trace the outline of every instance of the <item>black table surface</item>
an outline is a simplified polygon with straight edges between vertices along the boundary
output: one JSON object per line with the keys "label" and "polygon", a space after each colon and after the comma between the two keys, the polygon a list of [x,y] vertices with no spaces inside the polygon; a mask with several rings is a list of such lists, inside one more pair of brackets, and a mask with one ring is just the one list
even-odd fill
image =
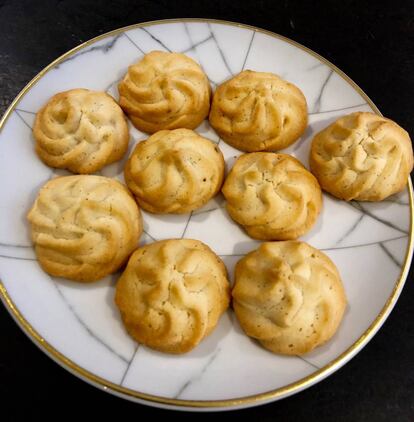
{"label": "black table surface", "polygon": [[[26,1],[0,1],[0,109],[1,115],[26,83],[51,61],[73,47],[95,36],[126,25],[164,18],[201,17],[235,21],[257,26],[286,36],[312,49],[334,63],[355,81],[372,99],[384,115],[396,121],[413,135],[414,53],[414,7],[412,1],[276,1],[259,1],[245,2],[217,0],[188,2],[180,1],[94,1],[86,0]],[[342,369],[318,384],[289,398],[259,407],[227,413],[226,417],[245,416],[259,420],[378,421],[387,420],[414,421],[414,308],[411,301],[414,297],[413,274],[411,270],[406,285],[394,310],[380,331],[368,345]],[[168,417],[193,418],[194,414],[185,413],[177,414],[129,402],[103,392],[83,382],[56,364],[37,348],[14,323],[4,307],[0,305],[0,331],[2,340],[0,350],[0,414],[10,416],[5,420],[12,420],[20,414],[57,417],[55,406],[66,415],[82,410],[82,414],[114,411],[119,412],[131,411],[137,417]],[[197,418],[215,417],[210,414],[197,414]]]}

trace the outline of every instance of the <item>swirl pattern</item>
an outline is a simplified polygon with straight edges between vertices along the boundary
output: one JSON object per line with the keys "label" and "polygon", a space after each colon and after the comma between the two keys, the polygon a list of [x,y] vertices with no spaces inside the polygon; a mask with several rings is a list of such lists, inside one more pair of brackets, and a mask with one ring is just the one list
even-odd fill
{"label": "swirl pattern", "polygon": [[43,269],[51,275],[87,282],[97,280],[119,269],[136,247],[142,231],[142,224],[140,212],[133,198],[124,185],[114,180],[99,176],[82,175],[55,178],[46,183],[40,191],[28,215],[28,219],[31,224],[31,234],[38,260]]}
{"label": "swirl pattern", "polygon": [[227,209],[231,217],[238,223],[242,225],[250,236],[257,239],[270,240],[281,240],[294,239],[302,235],[310,229],[314,224],[322,206],[322,194],[318,183],[314,176],[304,168],[302,164],[295,158],[286,154],[278,154],[266,152],[258,152],[241,155],[237,160],[224,183],[222,191],[227,201]]}
{"label": "swirl pattern", "polygon": [[249,152],[256,151],[271,151],[285,148],[297,140],[304,133],[307,123],[307,106],[305,97],[299,88],[271,73],[256,72],[247,70],[242,72],[218,87],[214,95],[209,118],[211,125],[226,142],[238,149]]}
{"label": "swirl pattern", "polygon": [[263,243],[258,249],[248,254],[237,263],[235,273],[235,285],[232,292],[234,310],[239,321],[246,334],[258,340],[266,348],[276,353],[292,355],[306,353],[330,339],[336,331],[342,319],[346,305],[346,297],[338,271],[332,261],[323,253],[303,242],[293,241]]}
{"label": "swirl pattern", "polygon": [[202,206],[220,190],[224,176],[224,158],[218,147],[210,141],[202,137],[192,130],[184,129],[178,129],[170,131],[166,130],[158,132],[145,141],[138,144],[127,163],[125,169],[125,179],[128,186],[134,194],[140,206],[144,209],[154,213],[184,213],[189,212]]}
{"label": "swirl pattern", "polygon": [[357,112],[340,118],[315,136],[312,142],[310,157],[311,170],[320,182],[322,188],[338,198],[347,200],[374,201],[380,201],[391,195],[404,189],[409,175],[413,168],[413,151],[411,141],[407,132],[393,121],[372,113],[364,112]]}
{"label": "swirl pattern", "polygon": [[129,67],[128,71],[124,78],[119,84],[120,104],[135,126],[144,132],[151,133],[164,129],[186,128],[194,129],[207,117],[210,106],[210,93],[211,89],[207,78],[199,65],[189,57],[179,53],[168,53],[160,51],[152,51],[137,63]]}
{"label": "swirl pattern", "polygon": [[122,110],[111,96],[103,92],[96,92],[85,89],[75,89],[54,95],[48,102],[37,114],[33,130],[34,137],[36,141],[36,152],[43,162],[51,167],[67,169],[75,173],[88,174],[99,170],[106,165],[121,159],[127,150],[129,139],[129,133],[127,123]]}
{"label": "swirl pattern", "polygon": [[228,307],[230,294],[230,290],[225,267],[221,260],[205,245],[197,240],[181,239],[175,239],[156,242],[138,249],[132,255],[124,272],[117,283],[115,301],[120,310],[123,320],[128,331],[137,341],[157,350],[170,353],[185,353],[193,348],[214,329],[221,315]]}

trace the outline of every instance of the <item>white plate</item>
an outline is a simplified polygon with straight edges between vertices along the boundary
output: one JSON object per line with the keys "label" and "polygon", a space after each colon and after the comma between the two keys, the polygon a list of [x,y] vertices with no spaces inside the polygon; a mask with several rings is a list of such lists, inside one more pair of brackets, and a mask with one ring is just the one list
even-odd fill
{"label": "white plate", "polygon": [[[412,184],[401,194],[380,203],[346,203],[325,195],[323,212],[313,230],[302,239],[326,252],[337,265],[342,275],[349,303],[345,318],[336,335],[328,344],[303,357],[285,357],[271,354],[243,334],[230,310],[223,316],[216,330],[193,351],[183,356],[171,356],[155,352],[136,344],[126,333],[113,302],[115,275],[94,284],[84,285],[51,277],[40,269],[31,246],[25,216],[40,186],[57,173],[43,164],[34,153],[31,129],[36,111],[51,96],[60,91],[78,87],[107,91],[117,98],[117,84],[128,66],[153,49],[184,52],[202,65],[214,87],[243,69],[273,72],[298,85],[305,94],[309,107],[309,126],[304,136],[284,152],[291,153],[307,165],[310,142],[313,135],[338,117],[354,111],[378,111],[371,101],[349,78],[327,61],[306,48],[275,34],[245,25],[205,20],[176,20],[140,24],[100,36],[68,52],[45,69],[22,91],[2,120],[0,138],[0,258],[1,296],[6,306],[25,332],[39,347],[72,373],[105,390],[129,399],[163,407],[203,409],[245,407],[282,398],[306,388],[335,371],[359,351],[382,325],[396,301],[406,278],[412,251]],[[202,209],[184,216],[157,216],[144,213],[145,233],[141,242],[174,237],[196,238],[206,243],[226,262],[231,275],[235,261],[258,245],[233,223],[223,208],[223,199],[219,196]],[[218,143],[229,166],[240,152],[222,142],[205,121],[197,131]],[[103,168],[101,175],[122,179],[123,161]],[[147,136],[131,127],[132,145]]]}

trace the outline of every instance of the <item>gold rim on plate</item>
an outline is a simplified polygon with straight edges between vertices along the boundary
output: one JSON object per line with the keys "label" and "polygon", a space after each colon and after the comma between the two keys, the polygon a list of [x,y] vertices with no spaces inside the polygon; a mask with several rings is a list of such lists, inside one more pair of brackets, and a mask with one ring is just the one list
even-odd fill
{"label": "gold rim on plate", "polygon": [[[381,311],[365,332],[342,354],[319,370],[300,380],[269,392],[229,400],[184,400],[168,398],[143,393],[120,386],[95,375],[76,364],[58,351],[41,336],[22,315],[9,295],[0,279],[0,298],[9,312],[17,323],[33,342],[44,352],[56,362],[73,374],[93,385],[103,390],[128,399],[166,407],[197,408],[220,408],[243,407],[267,402],[286,397],[302,390],[320,381],[338,369],[351,359],[372,338],[382,325],[393,308],[401,292],[408,274],[413,250],[413,228],[414,224],[413,213],[413,185],[409,177],[408,184],[410,211],[410,226],[408,246],[401,271],[392,292]],[[333,64],[312,50],[290,39],[267,30],[244,24],[221,20],[196,18],[182,18],[151,21],[127,26],[102,34],[83,43],[67,52],[52,62],[36,75],[23,89],[13,101],[0,121],[0,132],[8,118],[21,100],[30,90],[32,86],[50,70],[74,53],[90,45],[107,37],[116,35],[132,29],[162,24],[189,22],[215,23],[249,29],[284,41],[305,51],[325,64],[338,74],[360,94],[377,114],[382,115],[370,98],[355,82]]]}

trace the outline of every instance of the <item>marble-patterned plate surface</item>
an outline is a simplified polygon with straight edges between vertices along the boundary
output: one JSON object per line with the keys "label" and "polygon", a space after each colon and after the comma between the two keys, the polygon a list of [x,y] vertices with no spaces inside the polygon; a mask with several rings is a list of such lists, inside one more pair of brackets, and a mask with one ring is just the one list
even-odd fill
{"label": "marble-patterned plate surface", "polygon": [[[223,317],[216,330],[193,351],[183,356],[168,356],[136,344],[126,333],[113,300],[117,273],[96,283],[85,285],[51,277],[40,269],[31,244],[25,216],[40,186],[59,173],[44,165],[35,155],[31,130],[36,112],[49,97],[60,91],[80,87],[107,91],[117,99],[117,83],[130,65],[152,50],[183,52],[199,62],[207,74],[213,88],[244,69],[273,72],[298,85],[305,94],[309,107],[309,125],[303,137],[283,152],[291,153],[308,166],[308,153],[312,136],[340,116],[355,111],[378,111],[366,95],[338,69],[311,51],[287,39],[253,27],[216,21],[198,20],[175,20],[136,25],[101,36],[64,55],[39,74],[16,99],[2,121],[0,137],[0,260],[1,296],[6,306],[28,336],[55,360],[81,378],[109,392],[147,404],[184,409],[239,408],[279,399],[304,389],[335,371],[357,353],[377,331],[393,307],[403,286],[411,258],[412,202],[411,184],[404,192],[380,203],[342,202],[325,194],[323,211],[315,227],[302,239],[326,252],[337,265],[342,275],[349,303],[343,322],[334,338],[327,344],[304,357],[285,357],[272,354],[244,335],[230,309]],[[204,207],[191,214],[176,216],[158,216],[144,213],[145,232],[141,244],[167,238],[196,238],[208,244],[225,262],[231,275],[236,261],[259,244],[247,236],[229,217],[225,211],[223,197],[219,195]],[[205,122],[196,130],[217,143],[230,167],[240,152],[228,145]],[[100,174],[122,180],[123,160],[104,168]],[[130,126],[132,147],[147,136]]]}

